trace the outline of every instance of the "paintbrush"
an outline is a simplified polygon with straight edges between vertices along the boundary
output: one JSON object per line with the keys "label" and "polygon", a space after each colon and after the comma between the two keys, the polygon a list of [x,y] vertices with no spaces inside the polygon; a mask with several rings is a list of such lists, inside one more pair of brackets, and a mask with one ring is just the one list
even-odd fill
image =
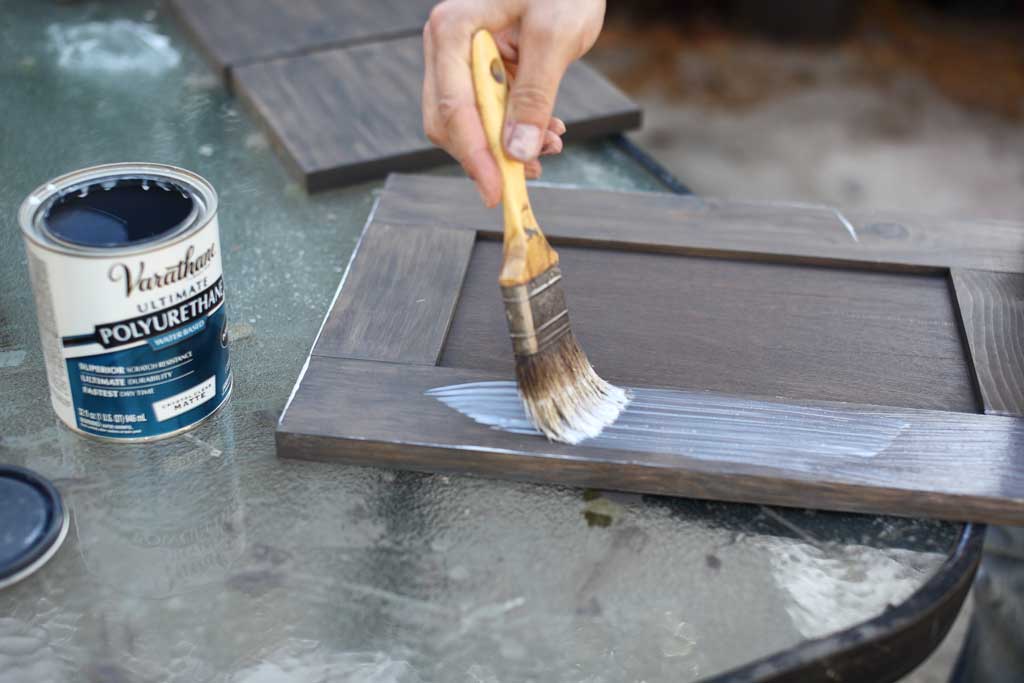
{"label": "paintbrush", "polygon": [[471,59],[477,105],[491,151],[501,172],[503,185],[502,201],[504,218],[503,259],[499,280],[515,357],[519,392],[531,421],[549,439],[572,444],[597,435],[617,418],[629,400],[627,392],[605,381],[595,372],[572,332],[563,287],[558,255],[547,242],[532,211],[528,197],[523,164],[506,156],[501,139],[508,93],[508,78],[493,37],[484,29],[473,35]]}

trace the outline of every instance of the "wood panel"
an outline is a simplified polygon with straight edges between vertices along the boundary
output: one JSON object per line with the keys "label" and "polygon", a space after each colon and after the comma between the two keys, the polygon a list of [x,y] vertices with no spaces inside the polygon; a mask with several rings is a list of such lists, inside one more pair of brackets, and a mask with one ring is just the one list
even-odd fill
{"label": "wood panel", "polygon": [[1024,275],[958,269],[951,270],[953,283],[976,374],[977,381],[986,413],[1024,417]]}
{"label": "wood panel", "polygon": [[[381,176],[388,172],[422,168],[449,160],[445,152],[433,146],[423,134],[420,104],[423,68],[421,36],[346,48],[326,50],[295,57],[239,66],[234,73],[235,91],[251,106],[268,130],[275,145],[294,174],[311,191]],[[638,126],[641,117],[637,106],[587,65],[578,62],[570,67],[561,85],[555,112],[567,122],[567,140],[603,135]]]}
{"label": "wood panel", "polygon": [[[750,258],[792,262],[842,264],[890,270],[944,270],[951,267],[1024,273],[1024,223],[1005,221],[973,220],[884,211],[844,211],[838,215],[834,208],[782,203],[720,200],[663,193],[636,193],[562,188],[533,184],[530,190],[532,203],[546,233],[557,243],[582,243],[625,249]],[[498,235],[502,225],[499,211],[483,209],[470,182],[454,178],[396,175],[389,178],[378,218],[394,225],[428,223],[442,215],[446,227],[461,227]],[[848,220],[857,239],[838,217]]]}
{"label": "wood panel", "polygon": [[[1003,523],[1024,523],[1024,418],[976,414],[979,403],[960,325],[969,330],[979,385],[992,384],[1005,405],[1012,405],[1016,354],[1012,354],[1021,275],[958,272],[956,262],[981,263],[1000,258],[992,245],[1013,243],[1017,225],[911,219],[897,228],[873,229],[895,243],[890,253],[871,243],[854,222],[859,240],[834,241],[828,210],[767,204],[681,201],[671,196],[537,188],[538,212],[562,246],[562,262],[575,330],[601,374],[634,389],[634,402],[601,436],[574,447],[550,443],[531,432],[512,382],[509,346],[495,284],[499,248],[477,229],[495,232],[501,217],[478,208],[469,181],[402,177],[390,179],[366,234],[381,231],[355,260],[336,307],[351,319],[332,314],[317,348],[339,343],[343,355],[356,355],[369,346],[388,350],[380,358],[399,359],[405,335],[429,337],[432,350],[410,364],[353,360],[314,354],[278,427],[279,455],[441,472],[450,472],[736,501]],[[376,311],[409,305],[413,290],[451,298],[441,326],[424,317],[405,327],[400,318],[360,333],[359,318],[375,325]],[[465,270],[448,282],[431,248],[439,230],[458,243]],[[396,252],[404,252],[401,283],[378,282]],[[452,389],[448,384],[504,380],[484,387]],[[993,309],[1006,319],[1007,327],[989,322]],[[946,273],[952,264],[957,300]],[[442,330],[449,330],[435,367]],[[964,228],[975,229],[969,240],[957,236]]]}
{"label": "wood panel", "polygon": [[[978,404],[946,277],[936,275],[885,273],[810,266],[735,261],[566,246],[559,250],[574,330],[598,371],[618,381],[643,386],[668,386],[805,399],[837,400],[898,406],[976,412]],[[513,363],[496,276],[501,262],[501,243],[489,240],[477,243],[440,364],[493,371],[512,377]]]}
{"label": "wood panel", "polygon": [[[771,441],[770,431],[764,431],[765,447],[753,443],[738,451],[730,439],[706,439],[695,446],[680,440],[678,449],[647,453],[581,444],[570,446],[481,426],[424,393],[444,385],[506,378],[484,371],[352,361],[314,356],[277,432],[278,452],[286,456],[362,465],[489,476],[720,500],[1017,524],[1024,523],[1024,421],[1012,418],[816,402],[760,403],[766,411],[785,410],[792,419],[824,409],[836,423],[835,431],[821,440],[841,443],[846,433],[855,434],[860,423],[887,420],[900,426],[877,452],[868,456],[835,452],[823,457],[809,457],[801,448],[788,452]],[[737,409],[751,410],[744,398],[703,394],[696,401],[711,397],[727,406],[735,401]]]}
{"label": "wood panel", "polygon": [[169,4],[197,45],[221,76],[226,78],[230,69],[237,65],[309,52],[313,50],[416,34],[421,31],[435,0],[294,0],[171,0]]}
{"label": "wood panel", "polygon": [[369,225],[353,255],[345,282],[326,320],[313,352],[318,355],[392,362],[435,364],[445,339],[476,237],[472,232],[439,228],[411,231],[378,223]]}

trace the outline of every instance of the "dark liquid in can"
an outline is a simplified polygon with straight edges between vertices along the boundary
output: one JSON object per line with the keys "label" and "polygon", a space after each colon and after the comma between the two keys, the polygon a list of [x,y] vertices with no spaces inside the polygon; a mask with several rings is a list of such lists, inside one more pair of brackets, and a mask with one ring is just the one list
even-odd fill
{"label": "dark liquid in can", "polygon": [[185,189],[169,182],[135,178],[129,178],[77,188],[56,199],[47,213],[45,222],[48,232],[63,242],[88,247],[119,247],[142,243],[159,237],[182,225],[194,209],[194,199]]}

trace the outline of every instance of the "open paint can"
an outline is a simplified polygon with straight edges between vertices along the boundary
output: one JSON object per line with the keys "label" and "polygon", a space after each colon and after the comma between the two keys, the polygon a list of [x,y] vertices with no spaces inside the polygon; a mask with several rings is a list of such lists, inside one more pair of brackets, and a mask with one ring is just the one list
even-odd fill
{"label": "open paint can", "polygon": [[217,196],[212,186],[197,174],[171,166],[143,163],[125,163],[97,166],[66,174],[38,188],[22,203],[19,218],[25,240],[52,405],[60,419],[76,432],[115,441],[139,441],[166,437],[193,427],[224,405],[232,388],[217,211]]}

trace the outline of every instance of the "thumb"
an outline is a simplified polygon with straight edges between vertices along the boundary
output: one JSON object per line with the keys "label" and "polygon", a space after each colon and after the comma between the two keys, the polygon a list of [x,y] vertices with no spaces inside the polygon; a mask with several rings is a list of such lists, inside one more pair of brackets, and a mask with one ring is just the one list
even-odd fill
{"label": "thumb", "polygon": [[549,31],[530,31],[525,27],[520,36],[519,53],[519,62],[509,96],[503,138],[505,149],[509,156],[523,162],[538,158],[553,111],[559,84],[571,60],[566,57],[558,44],[558,39]]}

